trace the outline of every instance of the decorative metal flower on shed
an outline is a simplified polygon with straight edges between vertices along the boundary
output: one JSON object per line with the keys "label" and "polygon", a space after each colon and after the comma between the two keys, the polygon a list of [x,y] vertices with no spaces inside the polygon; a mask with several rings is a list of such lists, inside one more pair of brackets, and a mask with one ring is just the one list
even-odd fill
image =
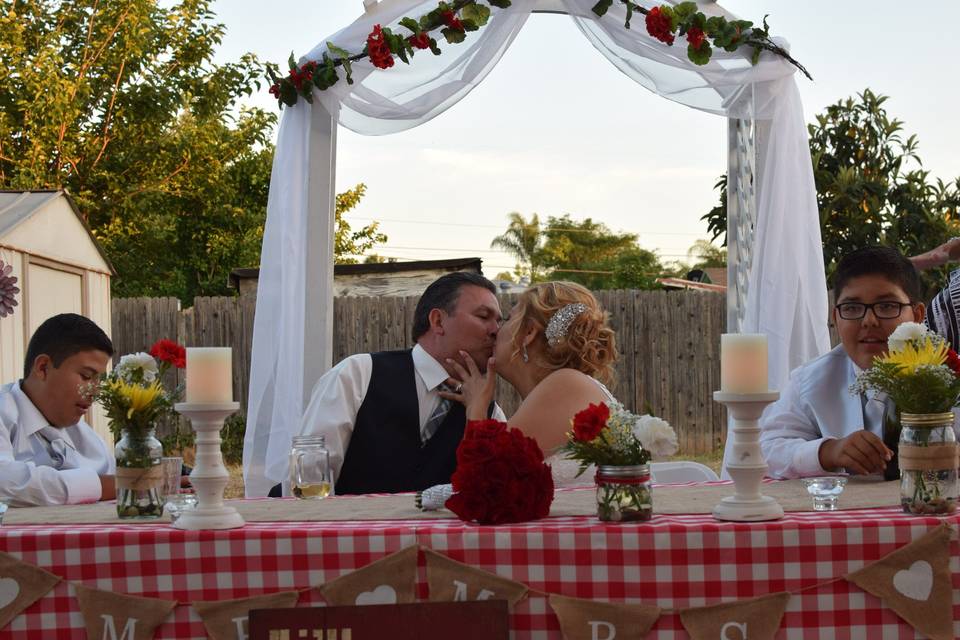
{"label": "decorative metal flower on shed", "polygon": [[15,285],[18,279],[10,274],[12,273],[12,266],[6,264],[0,259],[0,317],[5,317],[13,313],[14,307],[19,305],[14,296],[21,291]]}

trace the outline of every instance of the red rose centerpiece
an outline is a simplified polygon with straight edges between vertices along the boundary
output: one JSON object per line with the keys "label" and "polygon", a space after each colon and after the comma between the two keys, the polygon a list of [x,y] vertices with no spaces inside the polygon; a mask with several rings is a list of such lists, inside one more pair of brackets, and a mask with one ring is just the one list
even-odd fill
{"label": "red rose centerpiece", "polygon": [[510,427],[505,423],[494,420],[471,421],[467,425],[465,434],[457,450],[457,468],[451,479],[454,493],[444,505],[463,520],[486,524],[500,524],[528,521],[547,517],[553,499],[554,487],[550,467],[545,464],[542,452],[534,439],[526,436],[518,429]]}
{"label": "red rose centerpiece", "polygon": [[598,517],[605,521],[649,520],[652,516],[652,501],[648,463],[652,455],[670,455],[677,450],[677,439],[673,429],[666,421],[650,415],[636,416],[614,401],[610,406],[603,403],[590,405],[574,416],[567,443],[563,448],[568,458],[580,461],[581,474],[591,465],[596,465]]}

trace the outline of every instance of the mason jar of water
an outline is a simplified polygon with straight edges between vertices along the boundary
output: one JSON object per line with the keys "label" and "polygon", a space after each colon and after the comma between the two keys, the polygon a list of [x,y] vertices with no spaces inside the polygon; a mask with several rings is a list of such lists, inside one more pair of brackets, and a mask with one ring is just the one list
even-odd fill
{"label": "mason jar of water", "polygon": [[292,494],[298,499],[321,499],[327,497],[331,492],[332,486],[329,453],[325,446],[324,436],[312,435],[310,436],[294,436],[290,458],[290,485]]}

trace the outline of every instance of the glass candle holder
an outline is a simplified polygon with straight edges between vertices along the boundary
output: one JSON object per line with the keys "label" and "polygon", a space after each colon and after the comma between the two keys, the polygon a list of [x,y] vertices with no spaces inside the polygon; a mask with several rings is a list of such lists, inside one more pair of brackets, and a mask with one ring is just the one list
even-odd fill
{"label": "glass candle holder", "polygon": [[843,492],[848,478],[841,476],[829,476],[827,477],[804,478],[803,482],[806,487],[808,492],[813,498],[813,509],[816,511],[833,511],[837,510],[838,497]]}

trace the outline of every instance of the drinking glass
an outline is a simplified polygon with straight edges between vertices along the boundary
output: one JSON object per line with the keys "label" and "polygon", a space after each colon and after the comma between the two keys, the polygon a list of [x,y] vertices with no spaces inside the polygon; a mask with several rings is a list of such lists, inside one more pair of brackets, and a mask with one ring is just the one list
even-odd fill
{"label": "drinking glass", "polygon": [[825,477],[804,478],[803,482],[806,487],[808,492],[813,498],[813,509],[816,511],[833,511],[837,510],[838,497],[843,491],[847,481],[847,478],[843,476],[829,476]]}

